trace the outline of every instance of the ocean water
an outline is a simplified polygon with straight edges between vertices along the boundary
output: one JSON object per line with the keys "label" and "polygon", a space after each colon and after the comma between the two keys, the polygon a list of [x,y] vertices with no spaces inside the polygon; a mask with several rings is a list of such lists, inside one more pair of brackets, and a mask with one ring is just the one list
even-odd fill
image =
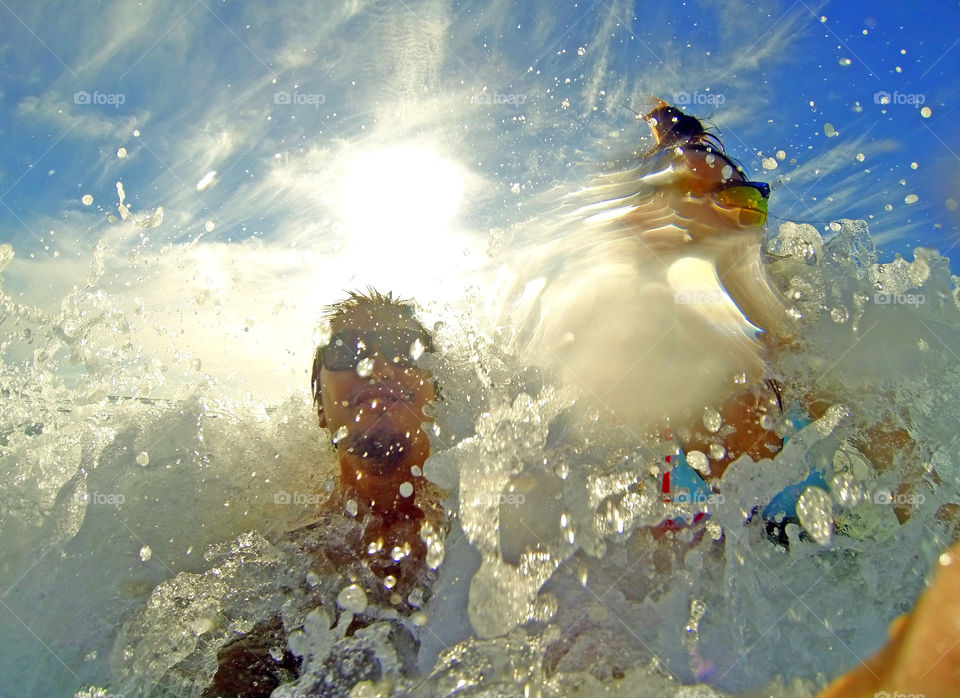
{"label": "ocean water", "polygon": [[[940,553],[956,536],[949,505],[959,502],[957,448],[960,300],[950,261],[957,238],[956,91],[955,6],[918,19],[895,8],[697,5],[680,10],[627,2],[541,9],[514,3],[348,2],[271,9],[183,3],[64,11],[10,3],[1,33],[6,61],[0,231],[0,695],[200,695],[224,643],[281,614],[305,674],[276,695],[809,695],[880,648],[890,620],[911,608]],[[548,231],[562,194],[579,191],[597,174],[625,169],[652,143],[634,113],[654,94],[711,120],[749,174],[774,186],[763,261],[798,322],[794,339],[768,354],[769,370],[791,395],[829,395],[830,410],[804,427],[784,425],[791,439],[776,459],[731,465],[703,523],[657,541],[648,527],[694,511],[658,497],[658,469],[673,447],[660,434],[623,428],[517,348],[495,308],[505,262]],[[312,521],[337,467],[328,434],[317,428],[307,388],[324,305],[368,284],[415,298],[440,350],[427,360],[442,387],[425,475],[446,490],[451,526],[430,592],[415,616],[401,616],[345,593],[356,568],[315,567],[286,533]],[[823,468],[833,488],[800,513],[808,534],[787,526],[788,547],[771,542],[754,512],[813,468]],[[880,466],[867,454],[877,426],[909,436],[909,456]]]}

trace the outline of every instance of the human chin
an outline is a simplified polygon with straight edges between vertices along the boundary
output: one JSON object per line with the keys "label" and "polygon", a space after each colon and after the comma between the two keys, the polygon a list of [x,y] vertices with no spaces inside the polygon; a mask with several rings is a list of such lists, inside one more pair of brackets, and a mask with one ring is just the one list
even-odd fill
{"label": "human chin", "polygon": [[388,474],[395,468],[397,462],[405,457],[405,452],[408,448],[410,441],[405,432],[400,432],[387,425],[378,424],[366,430],[359,430],[354,434],[347,437],[346,441],[343,445],[348,452],[357,457],[364,459],[367,463],[365,467],[377,473]]}

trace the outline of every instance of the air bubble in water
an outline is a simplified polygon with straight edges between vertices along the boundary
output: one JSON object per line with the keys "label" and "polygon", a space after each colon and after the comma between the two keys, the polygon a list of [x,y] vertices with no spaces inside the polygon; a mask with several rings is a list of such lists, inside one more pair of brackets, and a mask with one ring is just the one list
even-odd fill
{"label": "air bubble in water", "polygon": [[374,361],[372,357],[367,357],[362,359],[357,363],[356,370],[357,374],[361,377],[368,377],[372,374],[374,366]]}
{"label": "air bubble in water", "polygon": [[723,459],[726,455],[726,450],[723,445],[718,443],[710,444],[709,455],[712,460],[718,461]]}
{"label": "air bubble in water", "polygon": [[354,518],[357,515],[358,509],[358,503],[354,500],[351,499],[346,502],[344,507],[347,514]]}
{"label": "air bubble in water", "polygon": [[93,197],[89,194],[85,194],[81,199],[82,204],[86,206],[90,206],[93,202]]}
{"label": "air bubble in water", "polygon": [[919,200],[919,196],[915,194],[910,194],[905,197],[904,202],[907,204],[911,204],[915,203]]}
{"label": "air bubble in water", "polygon": [[405,498],[410,497],[413,493],[413,485],[409,482],[403,482],[399,487],[399,494]]}
{"label": "air bubble in water", "polygon": [[149,561],[152,556],[152,551],[150,546],[142,546],[139,551],[139,559],[144,562]]}
{"label": "air bubble in water", "polygon": [[361,613],[367,608],[367,598],[363,588],[356,584],[350,584],[342,589],[337,596],[337,604],[345,610],[355,613]]}
{"label": "air bubble in water", "polygon": [[142,450],[136,457],[136,461],[139,465],[144,467],[148,465],[150,461],[148,452]]}
{"label": "air bubble in water", "polygon": [[126,158],[127,154],[127,152],[126,148],[122,147],[120,147],[117,151],[116,155],[120,159]]}

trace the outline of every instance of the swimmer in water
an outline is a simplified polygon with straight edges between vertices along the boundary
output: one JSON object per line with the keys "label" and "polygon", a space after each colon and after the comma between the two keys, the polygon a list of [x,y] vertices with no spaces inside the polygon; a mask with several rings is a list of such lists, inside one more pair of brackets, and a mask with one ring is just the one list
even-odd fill
{"label": "swimmer in water", "polygon": [[[431,373],[417,365],[423,353],[434,351],[431,335],[416,318],[412,304],[371,290],[365,294],[353,293],[329,309],[330,339],[315,350],[311,386],[320,426],[329,429],[339,465],[339,481],[316,522],[287,532],[278,545],[311,557],[332,581],[333,593],[351,583],[362,588],[365,599],[406,616],[428,599],[439,558],[428,554],[427,541],[441,539],[446,531],[446,520],[441,504],[443,493],[423,477],[422,469],[431,449],[422,426],[431,419],[424,411],[438,397]],[[286,648],[289,632],[282,614],[260,622],[249,632],[219,650],[217,671],[204,696],[268,696],[276,687],[299,676],[302,662]],[[319,581],[317,598],[311,601],[332,613],[338,602],[322,594],[329,583]],[[398,623],[393,635],[411,647],[418,642]],[[358,626],[373,622],[357,613]],[[418,604],[411,605],[410,597],[420,596]]]}
{"label": "swimmer in water", "polygon": [[[766,345],[791,334],[795,325],[786,303],[761,264],[770,185],[750,180],[701,121],[658,99],[645,116],[655,144],[630,171],[602,175],[581,191],[563,198],[559,222],[525,250],[502,304],[502,326],[508,327],[508,348],[538,358],[565,384],[580,388],[584,407],[595,404],[611,411],[615,419],[634,432],[675,434],[677,446],[706,454],[709,478],[720,478],[728,464],[745,453],[757,460],[775,455],[783,442],[768,426],[779,418],[783,402],[779,387],[767,373]],[[723,426],[711,432],[702,426],[705,407],[718,416]]]}
{"label": "swimmer in water", "polygon": [[436,390],[431,374],[416,364],[423,353],[433,351],[432,337],[415,317],[413,304],[371,291],[366,295],[354,293],[332,308],[329,319],[331,338],[316,350],[312,374],[312,389],[320,425],[331,432],[340,467],[340,485],[335,498],[364,522],[363,549],[373,569],[383,577],[391,575],[401,581],[399,560],[424,562],[426,550],[421,532],[423,526],[443,527],[438,492],[421,474],[431,447],[421,425],[431,420],[423,411],[436,399]]}

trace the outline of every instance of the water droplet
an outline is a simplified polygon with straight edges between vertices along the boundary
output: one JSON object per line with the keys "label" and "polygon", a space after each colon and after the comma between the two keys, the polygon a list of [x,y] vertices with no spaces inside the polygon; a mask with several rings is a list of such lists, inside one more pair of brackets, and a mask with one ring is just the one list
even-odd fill
{"label": "water droplet", "polygon": [[357,363],[356,370],[357,374],[361,377],[368,377],[372,374],[374,366],[374,361],[372,357],[366,357]]}
{"label": "water droplet", "polygon": [[824,125],[823,131],[827,138],[837,137],[838,133],[835,128],[831,123],[827,122]]}
{"label": "water droplet", "polygon": [[335,432],[332,437],[332,443],[337,444],[344,439],[349,435],[349,428],[345,425],[341,425]]}
{"label": "water droplet", "polygon": [[306,581],[310,587],[315,587],[319,585],[322,579],[313,571],[309,571],[306,575]]}
{"label": "water droplet", "polygon": [[925,106],[921,108],[920,113],[923,119],[924,118],[928,118],[932,115],[932,111],[930,107],[926,106]]}
{"label": "water droplet", "polygon": [[397,581],[396,577],[392,575],[388,575],[383,579],[384,585],[387,589],[392,589],[396,585]]}
{"label": "water droplet", "polygon": [[313,338],[315,344],[319,347],[324,347],[328,345],[332,338],[332,329],[329,321],[324,321],[315,330]]}
{"label": "water droplet", "polygon": [[733,173],[733,168],[729,165],[725,165],[721,170],[721,175],[723,180],[725,181],[730,179]]}
{"label": "water droplet", "polygon": [[206,232],[212,232],[215,228],[215,223],[209,220],[204,223],[204,228]]}
{"label": "water droplet", "polygon": [[86,206],[90,206],[93,202],[93,196],[89,194],[85,194],[81,199],[82,204]]}
{"label": "water droplet", "polygon": [[847,308],[842,306],[831,308],[830,315],[831,313],[831,318],[835,323],[840,324],[846,323],[849,319],[849,312]]}
{"label": "water droplet", "polygon": [[117,151],[117,157],[120,159],[126,158],[127,154],[127,152],[126,148],[122,147],[120,147]]}
{"label": "water droplet", "polygon": [[774,157],[762,159],[762,167],[767,170],[773,170],[777,168],[779,163]]}
{"label": "water droplet", "polygon": [[717,443],[710,444],[709,453],[709,458],[715,461],[719,461],[723,459],[726,455],[726,451],[725,447],[721,444]]}
{"label": "water droplet", "polygon": [[910,194],[905,197],[904,202],[909,205],[915,203],[919,200],[919,196],[915,194]]}
{"label": "water droplet", "polygon": [[147,466],[150,461],[148,452],[142,450],[136,457],[136,461],[139,465],[143,466]]}
{"label": "water droplet", "polygon": [[699,472],[705,475],[710,475],[710,466],[706,455],[699,451],[690,451],[686,456],[688,464]]}
{"label": "water droplet", "polygon": [[346,513],[352,517],[356,517],[358,510],[358,503],[354,500],[351,499],[346,502],[344,506]]}
{"label": "water droplet", "polygon": [[363,588],[356,584],[350,584],[342,589],[337,596],[337,604],[345,610],[357,613],[363,612],[367,606],[367,598]]}
{"label": "water droplet", "polygon": [[409,482],[403,482],[399,487],[399,493],[402,497],[406,498],[412,495],[414,490],[413,485]]}
{"label": "water droplet", "polygon": [[786,154],[784,150],[778,150],[775,155],[777,159],[781,161],[785,160],[786,156]]}
{"label": "water droplet", "polygon": [[213,182],[217,174],[215,170],[211,170],[206,173],[198,182],[196,186],[196,191],[202,191],[209,187]]}
{"label": "water droplet", "polygon": [[152,551],[150,546],[142,546],[139,551],[139,559],[145,562],[150,560],[152,556]]}
{"label": "water droplet", "polygon": [[425,346],[421,339],[417,338],[411,345],[409,353],[411,359],[415,361],[421,357],[425,351]]}
{"label": "water droplet", "polygon": [[851,473],[847,472],[842,472],[836,474],[832,479],[830,488],[835,501],[841,506],[847,508],[853,507],[861,502],[863,495],[863,491],[859,484]]}
{"label": "water droplet", "polygon": [[808,487],[801,496],[797,504],[797,512],[800,523],[809,534],[813,540],[822,545],[826,545],[831,541],[833,529],[832,512],[832,504],[829,493],[818,487]]}
{"label": "water droplet", "polygon": [[716,433],[722,426],[722,418],[719,412],[711,406],[705,406],[703,410],[702,421],[705,429],[712,433]]}

